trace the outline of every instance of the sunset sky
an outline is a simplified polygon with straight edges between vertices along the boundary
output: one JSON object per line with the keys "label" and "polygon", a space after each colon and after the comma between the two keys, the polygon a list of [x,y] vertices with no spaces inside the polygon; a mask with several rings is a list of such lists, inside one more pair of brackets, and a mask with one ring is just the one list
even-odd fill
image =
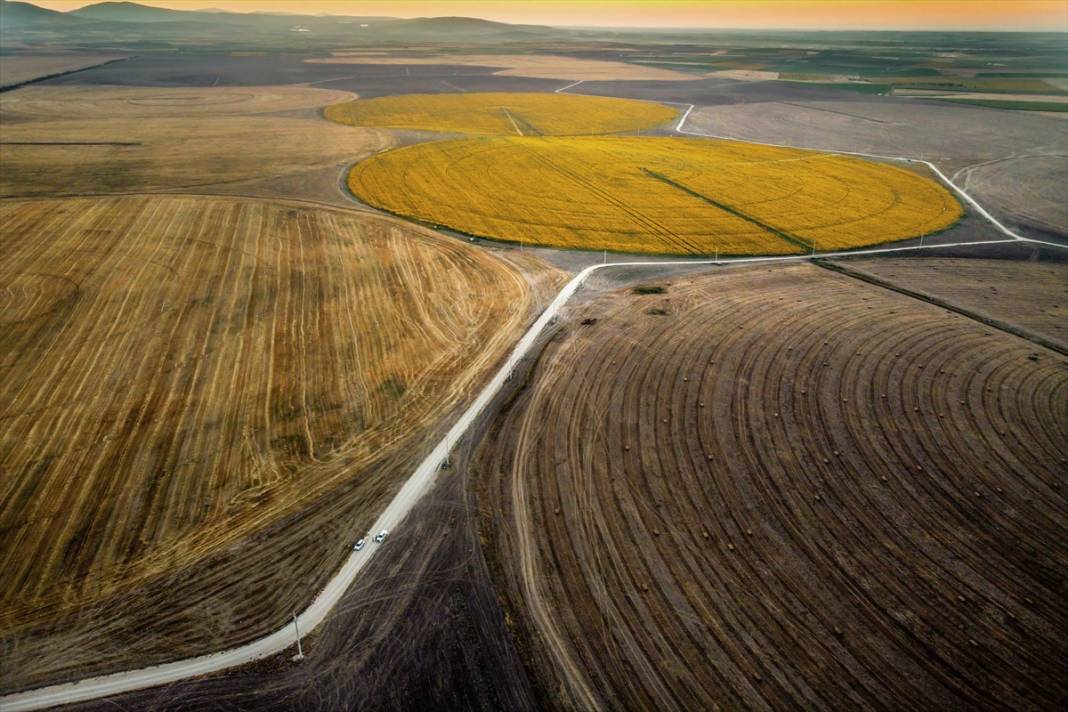
{"label": "sunset sky", "polygon": [[[270,11],[409,17],[459,15],[511,22],[562,25],[591,25],[625,27],[692,27],[749,28],[966,30],[1068,31],[1068,0],[618,0],[398,0],[147,0],[144,4],[181,9],[215,8],[239,12]],[[93,3],[84,0],[30,0],[39,5],[62,11]]]}

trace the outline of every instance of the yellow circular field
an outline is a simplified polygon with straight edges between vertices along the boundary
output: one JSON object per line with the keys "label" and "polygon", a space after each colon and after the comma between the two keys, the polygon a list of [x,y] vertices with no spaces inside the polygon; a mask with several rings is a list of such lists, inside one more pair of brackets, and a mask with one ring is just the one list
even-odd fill
{"label": "yellow circular field", "polygon": [[352,101],[326,107],[324,114],[329,120],[349,125],[481,135],[521,136],[586,135],[629,132],[658,126],[674,119],[678,112],[662,104],[626,99],[547,93],[474,93],[405,95]]}
{"label": "yellow circular field", "polygon": [[963,213],[960,204],[938,183],[903,168],[849,157],[728,141],[683,138],[591,137],[587,138],[483,138],[424,143],[380,154],[357,164],[349,175],[349,187],[362,201],[394,213],[482,237],[568,248],[671,254],[784,254],[858,247],[930,234],[953,225]]}

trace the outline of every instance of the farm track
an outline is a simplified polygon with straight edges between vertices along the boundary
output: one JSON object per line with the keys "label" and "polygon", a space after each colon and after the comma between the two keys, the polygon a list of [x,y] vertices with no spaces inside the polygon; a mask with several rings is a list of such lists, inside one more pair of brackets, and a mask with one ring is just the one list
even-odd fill
{"label": "farm track", "polygon": [[1066,519],[1062,482],[1068,455],[1068,365],[1060,355],[931,305],[807,265],[678,280],[664,296],[613,296],[576,309],[561,336],[549,347],[529,384],[484,441],[477,467],[487,493],[481,506],[498,560],[516,562],[503,574],[510,610],[521,612],[539,647],[541,671],[579,707],[689,709],[714,707],[1056,708],[1068,693],[1059,669],[1068,623],[1063,607]]}
{"label": "farm track", "polygon": [[[0,485],[0,564],[6,573],[0,593],[4,688],[210,650],[274,628],[325,581],[343,558],[350,533],[368,525],[393,494],[441,416],[464,401],[528,318],[530,291],[521,275],[481,251],[383,218],[244,199],[144,196],[88,199],[0,201],[3,348],[0,352],[0,469],[9,474]],[[344,502],[324,502],[329,492],[345,493]]]}

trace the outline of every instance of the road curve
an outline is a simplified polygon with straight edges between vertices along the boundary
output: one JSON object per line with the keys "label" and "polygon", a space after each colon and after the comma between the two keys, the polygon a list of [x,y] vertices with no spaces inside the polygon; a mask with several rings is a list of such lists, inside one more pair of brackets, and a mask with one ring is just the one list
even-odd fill
{"label": "road curve", "polygon": [[[1005,235],[1017,240],[1064,248],[1068,246],[1050,242],[1046,242],[1025,237],[1006,227],[961,187],[956,184],[939,169],[936,165],[929,161],[905,156],[894,156],[842,150],[809,149],[831,154],[847,155],[925,165],[934,173],[954,192]],[[695,105],[689,104],[674,130],[678,133],[687,135],[736,141],[783,148],[800,148],[792,145],[757,141],[695,131],[685,129],[684,125]]]}
{"label": "road curve", "polygon": [[[579,272],[558,294],[518,342],[504,363],[437,445],[412,474],[371,528],[372,532],[397,528],[433,482],[435,476],[450,449],[466,432],[501,389],[522,358],[529,354],[538,338],[590,275],[599,270],[616,268],[715,265],[797,261],[820,257],[871,255],[942,248],[1008,243],[1022,241],[1068,249],[1065,245],[1026,238],[1006,228],[930,162],[907,158],[841,151],[836,153],[925,164],[1009,239],[817,253],[810,255],[738,258],[623,261],[592,265]],[[294,627],[288,625],[264,637],[231,649],[165,664],[28,690],[0,698],[0,712],[19,712],[84,701],[166,684],[239,666],[279,653],[295,643]],[[362,552],[353,552],[341,568],[297,619],[301,631],[306,636],[323,622],[362,569],[383,546],[371,543]],[[682,127],[694,105],[690,106],[676,126],[677,132],[713,138],[734,139],[689,131]],[[353,539],[363,532],[352,532]]]}

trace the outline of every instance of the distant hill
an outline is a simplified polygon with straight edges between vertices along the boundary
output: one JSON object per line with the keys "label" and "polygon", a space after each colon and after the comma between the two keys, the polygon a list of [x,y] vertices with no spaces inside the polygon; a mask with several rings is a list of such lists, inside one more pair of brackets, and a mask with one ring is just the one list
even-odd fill
{"label": "distant hill", "polygon": [[123,1],[104,1],[64,13],[44,9],[25,2],[0,0],[3,11],[0,20],[0,32],[4,37],[38,43],[62,45],[74,42],[83,47],[134,48],[257,48],[302,51],[384,42],[389,44],[455,42],[494,44],[557,36],[567,32],[547,27],[509,24],[468,17],[431,17],[408,19],[384,17],[283,14],[259,11],[243,13],[209,9],[176,10]]}
{"label": "distant hill", "polygon": [[184,11],[148,6],[130,2],[114,2],[108,1],[86,6],[64,14],[72,16],[102,21],[123,22],[165,22],[188,19],[201,13],[194,11]]}
{"label": "distant hill", "polygon": [[454,16],[446,16],[444,17],[429,17],[398,20],[394,23],[396,28],[417,28],[422,30],[455,31],[467,33],[487,33],[507,31],[520,26],[477,18]]}
{"label": "distant hill", "polygon": [[3,29],[32,28],[42,28],[46,27],[61,28],[76,26],[83,24],[80,18],[72,17],[67,13],[63,13],[47,9],[25,2],[0,0],[0,25]]}

